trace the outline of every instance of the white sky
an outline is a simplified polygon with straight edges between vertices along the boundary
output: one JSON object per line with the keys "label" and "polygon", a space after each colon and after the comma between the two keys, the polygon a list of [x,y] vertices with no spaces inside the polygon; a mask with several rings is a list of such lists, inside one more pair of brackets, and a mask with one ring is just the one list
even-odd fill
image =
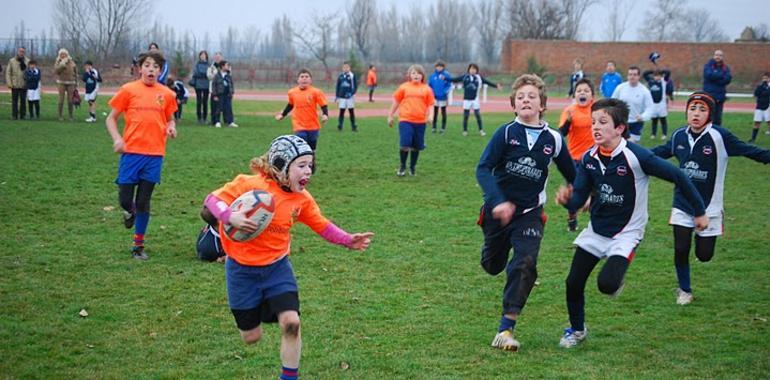
{"label": "white sky", "polygon": [[[201,39],[207,30],[213,40],[229,25],[233,25],[242,30],[253,25],[258,27],[263,33],[268,31],[274,19],[284,14],[299,22],[312,12],[324,12],[328,10],[341,11],[347,5],[351,4],[353,0],[281,0],[275,1],[253,0],[155,0],[147,18],[142,18],[150,23],[157,18],[163,23],[173,25],[179,33],[188,30]],[[721,26],[731,40],[737,38],[745,26],[769,23],[770,6],[767,1],[757,0],[689,0],[687,4],[691,7],[699,6],[707,10],[718,19]],[[35,37],[43,30],[49,30],[52,19],[53,0],[26,0],[22,1],[0,0],[0,38],[12,37],[14,28],[23,19],[29,32]],[[603,40],[605,27],[602,21],[607,12],[606,4],[609,0],[600,0],[599,4],[589,10],[584,21],[586,27],[580,38],[584,40]],[[655,0],[637,0],[634,15],[629,18],[628,31],[623,35],[623,40],[636,40],[638,27],[642,20],[645,12]],[[400,8],[408,11],[415,0],[377,0],[378,8],[383,9],[395,4]],[[424,0],[419,2],[424,8],[439,0]]]}

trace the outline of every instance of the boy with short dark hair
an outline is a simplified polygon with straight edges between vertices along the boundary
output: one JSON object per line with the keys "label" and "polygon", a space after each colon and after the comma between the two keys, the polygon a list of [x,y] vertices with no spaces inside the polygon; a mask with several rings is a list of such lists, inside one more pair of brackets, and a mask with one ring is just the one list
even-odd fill
{"label": "boy with short dark hair", "polygon": [[212,113],[212,121],[216,128],[221,128],[220,113],[223,115],[224,121],[227,126],[233,128],[240,127],[234,121],[232,106],[232,101],[234,93],[234,83],[231,74],[231,66],[228,61],[223,60],[219,62],[219,71],[212,81],[212,98],[216,104],[214,108],[214,113]]}
{"label": "boy with short dark hair", "polygon": [[349,110],[352,131],[357,133],[357,127],[355,119],[355,114],[354,110],[355,106],[354,96],[357,90],[357,80],[354,73],[351,72],[350,64],[348,61],[344,61],[342,65],[342,72],[338,77],[336,85],[335,97],[339,107],[338,130],[342,131],[343,127],[345,110]]}
{"label": "boy with short dark hair", "polygon": [[170,76],[166,84],[175,93],[177,105],[177,110],[174,115],[175,120],[180,120],[182,116],[183,105],[186,104],[189,97],[189,93],[185,86],[183,81],[172,76]]}
{"label": "boy with short dark hair", "polygon": [[761,123],[764,121],[769,129],[765,133],[766,135],[770,135],[770,72],[765,72],[762,76],[762,82],[755,88],[754,95],[756,99],[756,106],[754,114],[754,124],[752,132],[752,136],[749,142],[751,143],[755,142]]}
{"label": "boy with short dark hair", "polygon": [[435,100],[434,111],[434,117],[432,123],[432,132],[436,134],[437,128],[438,113],[440,109],[442,119],[440,133],[444,134],[446,127],[447,113],[446,111],[448,103],[448,95],[452,88],[452,75],[445,69],[446,65],[443,61],[439,60],[434,64],[435,70],[431,75],[428,81],[428,84],[433,92]]}
{"label": "boy with short dark hair", "polygon": [[625,274],[643,237],[648,218],[647,204],[649,176],[654,176],[675,183],[682,191],[687,201],[692,207],[696,228],[703,229],[708,223],[702,199],[693,185],[684,173],[670,163],[656,156],[649,150],[626,140],[629,133],[627,123],[629,113],[627,104],[621,100],[611,98],[598,100],[592,105],[593,134],[596,145],[584,154],[578,166],[574,187],[560,187],[556,197],[557,202],[568,209],[580,208],[591,195],[590,223],[574,241],[576,248],[569,273],[566,280],[566,302],[571,326],[565,330],[559,344],[563,348],[572,348],[587,338],[587,330],[584,325],[585,285],[592,271],[602,258],[608,258],[597,278],[599,290],[604,294],[616,296],[623,290]]}
{"label": "boy with short dark hair", "polygon": [[[105,122],[108,131],[113,140],[113,150],[121,155],[116,182],[119,188],[119,202],[124,211],[124,224],[126,228],[135,227],[134,244],[131,252],[134,259],[145,260],[149,258],[144,250],[145,235],[150,219],[150,201],[155,185],[160,183],[161,172],[166,145],[167,135],[175,139],[177,132],[173,115],[177,108],[174,93],[165,86],[156,81],[166,60],[161,53],[152,51],[141,54],[137,59],[139,67],[140,79],[128,83],[122,86],[109,102],[112,110]],[[126,124],[122,135],[118,132],[117,118],[122,113]]]}
{"label": "boy with short dark hair", "polygon": [[93,67],[92,61],[88,60],[84,64],[84,71],[82,77],[83,82],[85,82],[85,100],[88,102],[89,108],[88,107],[89,117],[84,121],[91,123],[96,122],[95,102],[99,88],[99,83],[103,82],[98,70]]}
{"label": "boy with short dark hair", "polygon": [[321,118],[321,122],[325,123],[328,119],[328,110],[327,101],[323,91],[312,86],[312,75],[309,70],[303,68],[298,73],[297,86],[289,90],[288,95],[288,102],[283,111],[275,116],[275,119],[279,121],[283,119],[292,111],[292,127],[295,134],[305,140],[311,148],[315,152],[320,131],[321,125],[318,120],[317,107],[320,107],[322,112]]}
{"label": "boy with short dark hair", "polygon": [[662,134],[661,139],[665,140],[667,137],[668,126],[667,122],[668,104],[674,100],[673,94],[674,88],[671,78],[671,70],[647,70],[643,73],[643,77],[647,82],[653,101],[651,117],[652,123],[652,130],[650,138],[656,139],[658,122],[660,121]]}
{"label": "boy with short dark hair", "polygon": [[35,120],[40,118],[41,81],[41,73],[35,60],[30,60],[27,68],[24,73],[24,77],[26,84],[26,91],[29,114],[30,121],[34,116]]}

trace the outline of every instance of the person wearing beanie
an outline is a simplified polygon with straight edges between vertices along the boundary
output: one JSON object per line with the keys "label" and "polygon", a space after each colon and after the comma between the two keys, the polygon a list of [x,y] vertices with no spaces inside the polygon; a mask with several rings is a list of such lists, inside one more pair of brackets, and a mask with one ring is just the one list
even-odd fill
{"label": "person wearing beanie", "polygon": [[[283,135],[273,140],[267,152],[261,156],[251,160],[251,174],[242,174],[207,196],[204,203],[205,207],[218,222],[222,245],[227,256],[225,263],[225,274],[229,305],[242,339],[247,344],[256,343],[262,336],[261,324],[278,322],[281,332],[281,345],[280,354],[282,365],[280,379],[297,379],[301,348],[301,335],[298,288],[289,257],[291,250],[291,228],[297,221],[305,224],[327,241],[354,250],[362,251],[367,249],[374,234],[370,232],[349,234],[324,217],[314,199],[306,189],[312,175],[314,152],[304,140],[295,135]],[[271,195],[275,210],[267,228],[254,238],[241,242],[231,240],[225,233],[225,225],[229,225],[248,233],[256,232],[257,224],[248,217],[249,208],[234,212],[229,206],[241,195],[254,190],[265,191]]]}
{"label": "person wearing beanie", "polygon": [[[708,262],[713,258],[717,236],[723,235],[724,209],[724,183],[729,156],[744,156],[765,164],[770,163],[770,151],[743,142],[728,130],[713,123],[712,116],[717,103],[710,94],[703,92],[695,92],[687,99],[686,112],[687,125],[676,130],[668,142],[652,149],[657,156],[664,158],[676,157],[680,167],[690,179],[705,202],[708,227],[701,231],[695,231],[695,256],[702,262]],[[679,285],[676,291],[677,304],[684,305],[691,303],[693,299],[690,276],[689,259],[694,223],[694,209],[686,202],[681,188],[677,187],[674,192],[673,205],[669,224],[672,225],[674,237],[674,264]]]}

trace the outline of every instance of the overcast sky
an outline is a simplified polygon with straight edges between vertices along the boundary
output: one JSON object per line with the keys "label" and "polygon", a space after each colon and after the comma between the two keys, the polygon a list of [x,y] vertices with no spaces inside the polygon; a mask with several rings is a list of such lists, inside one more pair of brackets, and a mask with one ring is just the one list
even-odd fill
{"label": "overcast sky", "polygon": [[[213,39],[218,37],[221,31],[232,25],[242,30],[249,26],[255,25],[264,32],[268,31],[274,19],[284,14],[299,23],[311,12],[340,11],[347,5],[351,4],[353,0],[325,0],[321,1],[301,0],[282,0],[274,1],[252,0],[155,0],[149,15],[141,19],[150,23],[156,18],[163,23],[173,25],[179,33],[189,29],[200,39],[207,30]],[[691,7],[699,6],[707,10],[718,19],[721,26],[731,40],[737,38],[745,26],[763,23],[770,24],[770,2],[763,0],[689,0],[687,4]],[[22,1],[0,0],[2,3],[0,15],[0,38],[12,37],[14,28],[23,19],[29,33],[36,37],[44,28],[47,32],[52,21],[53,0],[26,0]],[[586,27],[581,36],[581,40],[603,40],[605,27],[602,21],[607,12],[606,8],[607,0],[600,0],[600,5],[593,6],[588,12],[584,21]],[[634,9],[634,14],[628,21],[628,31],[623,35],[623,40],[636,40],[638,27],[644,17],[644,13],[655,0],[637,0]],[[395,3],[399,8],[409,9],[415,0],[376,0],[380,10]],[[438,0],[424,0],[420,2],[424,8]]]}

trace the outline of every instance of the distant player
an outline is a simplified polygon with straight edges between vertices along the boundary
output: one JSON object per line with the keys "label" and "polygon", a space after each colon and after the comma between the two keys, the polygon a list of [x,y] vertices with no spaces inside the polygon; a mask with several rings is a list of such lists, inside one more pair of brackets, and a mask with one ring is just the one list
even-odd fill
{"label": "distant player", "polygon": [[[500,127],[493,135],[482,154],[476,170],[476,177],[484,195],[484,204],[481,208],[479,221],[484,237],[481,253],[481,265],[486,272],[494,276],[505,270],[507,279],[503,293],[501,318],[497,332],[491,344],[495,348],[516,352],[521,344],[514,338],[514,328],[537,278],[537,262],[546,219],[543,209],[546,199],[545,190],[551,162],[555,162],[558,168],[568,183],[572,183],[575,175],[575,168],[559,132],[550,128],[542,118],[546,108],[545,84],[538,76],[526,74],[519,77],[514,82],[511,97],[511,103],[516,114],[515,120]],[[507,261],[512,248],[514,257]]]}
{"label": "distant player", "polygon": [[477,123],[480,135],[485,137],[486,133],[484,130],[480,112],[480,96],[482,85],[486,84],[490,86],[495,86],[498,90],[502,89],[502,85],[491,82],[479,74],[479,66],[472,62],[468,67],[466,74],[452,79],[452,82],[462,83],[464,88],[463,103],[463,135],[468,136],[467,126],[471,108],[473,110]]}
{"label": "distant player", "polygon": [[652,126],[651,139],[656,139],[658,122],[660,121],[662,134],[660,139],[665,140],[667,137],[667,133],[668,129],[667,118],[669,103],[673,103],[674,99],[673,95],[674,87],[671,78],[671,72],[668,70],[648,70],[643,73],[643,77],[647,82],[653,101],[651,116]]}
{"label": "distant player", "polygon": [[[592,83],[586,77],[576,82],[574,94],[574,102],[563,110],[559,123],[559,130],[566,139],[569,152],[572,159],[577,165],[585,152],[589,150],[594,144],[592,133],[592,128],[591,107],[594,102],[594,88]],[[567,229],[571,232],[577,231],[578,225],[577,213],[578,209],[568,210],[568,216]]]}
{"label": "distant player", "polygon": [[85,99],[88,103],[89,118],[84,121],[91,123],[96,122],[96,99],[99,89],[99,85],[102,81],[102,78],[99,72],[93,65],[92,61],[89,60],[84,63],[84,70],[82,75],[82,79],[85,84]]}
{"label": "distant player", "polygon": [[[23,76],[26,86],[26,96],[29,112],[29,119],[40,119],[40,102],[42,90],[41,89],[41,79],[42,75],[40,70],[37,66],[36,60],[29,60],[26,70],[24,72]],[[22,103],[21,108],[25,107]]]}
{"label": "distant player", "polygon": [[419,154],[425,147],[424,136],[427,123],[432,122],[434,116],[432,107],[435,102],[432,90],[425,83],[425,69],[420,65],[411,65],[408,71],[409,80],[398,87],[393,96],[393,102],[388,114],[388,127],[393,127],[393,116],[397,110],[399,118],[400,154],[400,166],[396,174],[400,177],[405,176],[407,155],[410,154],[409,175],[414,176]]}
{"label": "distant player", "polygon": [[754,89],[754,96],[756,99],[756,105],[754,115],[754,124],[752,132],[752,136],[749,142],[751,143],[755,142],[761,123],[764,121],[768,129],[765,133],[765,135],[770,135],[770,72],[767,72],[762,75],[762,82]]}
{"label": "distant player", "polygon": [[[695,255],[702,262],[710,261],[713,257],[717,237],[723,234],[724,214],[723,202],[727,164],[729,156],[744,156],[765,164],[770,163],[770,151],[742,142],[727,129],[712,124],[711,116],[715,107],[715,100],[704,92],[696,92],[689,97],[686,108],[687,126],[678,129],[673,133],[670,141],[652,149],[655,154],[664,158],[676,157],[679,162],[681,170],[688,176],[705,202],[708,227],[704,230],[695,232]],[[684,305],[691,303],[693,299],[690,277],[689,258],[694,222],[694,216],[698,213],[686,202],[683,190],[678,186],[674,193],[673,207],[669,223],[673,226],[674,240],[674,260],[679,286],[676,292],[677,304]]]}
{"label": "distant player", "polygon": [[559,345],[565,348],[572,348],[587,338],[587,330],[584,324],[585,316],[585,286],[589,276],[601,259],[608,259],[597,276],[598,289],[604,294],[616,296],[623,290],[625,274],[643,237],[648,218],[647,204],[649,176],[654,176],[675,183],[680,188],[693,214],[694,228],[703,229],[708,223],[702,200],[695,188],[682,171],[641,146],[626,141],[628,113],[626,102],[615,99],[601,99],[592,105],[593,133],[596,146],[584,154],[578,167],[574,187],[560,187],[556,197],[557,202],[569,209],[581,207],[593,192],[590,222],[574,241],[576,248],[569,273],[566,280],[566,300],[571,328],[565,329]]}
{"label": "distant player", "polygon": [[229,206],[240,195],[253,190],[263,190],[271,194],[276,208],[270,225],[254,239],[244,242],[236,242],[227,238],[221,240],[226,253],[225,272],[228,302],[243,341],[247,344],[257,343],[262,335],[261,323],[278,323],[281,331],[281,344],[280,355],[282,366],[281,379],[297,379],[301,348],[301,335],[298,288],[290,260],[291,229],[296,222],[304,223],[328,242],[356,250],[366,250],[370,243],[371,232],[350,234],[338,227],[323,216],[313,197],[305,188],[312,176],[313,150],[300,137],[286,134],[273,140],[267,153],[250,161],[253,175],[238,175],[235,179],[209,194],[205,201],[205,206],[220,223],[219,232],[223,236],[223,224],[228,223],[247,232],[254,232],[257,227],[256,223],[246,217],[247,210],[232,212]]}
{"label": "distant player", "polygon": [[582,69],[583,63],[582,65],[582,60],[576,58],[573,62],[573,71],[570,77],[570,87],[568,93],[568,97],[573,97],[576,89],[577,82],[586,77]]}
{"label": "distant player", "polygon": [[357,91],[358,83],[354,73],[350,69],[350,64],[346,60],[342,65],[342,73],[338,76],[335,94],[337,103],[339,107],[338,130],[342,131],[343,127],[345,110],[349,110],[351,126],[353,132],[357,132],[357,127],[355,119],[355,103],[354,96]]}
{"label": "distant player", "polygon": [[622,76],[616,72],[616,67],[614,61],[608,61],[606,66],[606,70],[603,74],[601,80],[600,90],[603,97],[608,98],[612,97],[613,92],[618,85],[623,82]]}
{"label": "distant player", "polygon": [[367,73],[367,77],[366,81],[369,91],[369,102],[374,102],[373,98],[373,94],[378,84],[377,80],[377,76],[376,69],[375,65],[370,65]]}
{"label": "distant player", "polygon": [[[114,151],[121,154],[116,182],[118,184],[120,205],[124,210],[124,224],[126,228],[135,228],[134,245],[131,251],[133,258],[141,260],[149,259],[145,251],[145,234],[150,220],[150,201],[154,188],[160,181],[167,136],[175,138],[177,133],[173,116],[177,108],[174,93],[157,80],[166,59],[158,50],[142,53],[137,59],[141,79],[124,84],[108,103],[113,108],[105,122],[108,132],[112,138]],[[125,125],[122,137],[118,131],[117,118],[122,113]]]}
{"label": "distant player", "polygon": [[444,133],[446,129],[448,95],[452,88],[452,76],[446,69],[446,64],[442,61],[438,60],[434,66],[435,70],[428,79],[428,84],[432,91],[436,101],[434,107],[434,116],[432,126],[432,132],[436,134],[437,128],[437,121],[439,110],[441,114],[441,126],[440,133]]}
{"label": "distant player", "polygon": [[288,95],[288,102],[283,111],[275,116],[275,119],[279,121],[283,119],[292,111],[292,128],[295,134],[300,137],[310,145],[311,149],[316,150],[317,143],[319,136],[321,125],[319,122],[317,110],[320,106],[322,113],[321,118],[321,122],[325,124],[328,119],[328,109],[326,97],[322,91],[312,85],[312,73],[307,69],[302,69],[298,71],[297,86],[289,90]]}
{"label": "distant player", "polygon": [[629,109],[627,124],[630,133],[629,140],[633,142],[640,141],[644,125],[644,121],[650,119],[653,111],[653,103],[650,91],[639,81],[641,72],[639,67],[632,66],[628,68],[627,81],[618,85],[613,93],[612,98],[623,100]]}

